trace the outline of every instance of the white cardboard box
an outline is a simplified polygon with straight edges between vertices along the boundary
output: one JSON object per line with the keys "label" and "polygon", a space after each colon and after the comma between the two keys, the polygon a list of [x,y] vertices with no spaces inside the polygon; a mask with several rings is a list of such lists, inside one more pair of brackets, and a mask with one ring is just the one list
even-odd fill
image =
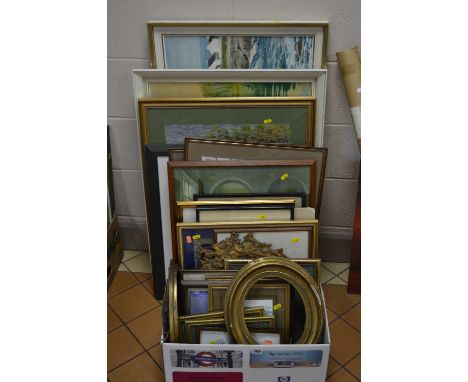
{"label": "white cardboard box", "polygon": [[[328,321],[325,308],[324,340],[322,344],[304,345],[210,345],[166,343],[162,340],[162,348],[166,382],[325,382],[331,342]],[[307,362],[307,365],[300,365]]]}

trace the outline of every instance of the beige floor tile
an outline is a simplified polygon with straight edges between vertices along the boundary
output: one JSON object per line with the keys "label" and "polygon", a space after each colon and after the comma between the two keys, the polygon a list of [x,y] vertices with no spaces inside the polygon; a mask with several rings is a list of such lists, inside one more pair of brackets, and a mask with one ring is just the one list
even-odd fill
{"label": "beige floor tile", "polygon": [[135,276],[128,272],[117,272],[117,273],[114,279],[108,292],[108,298],[112,297],[128,289],[137,284],[138,284],[138,280]]}
{"label": "beige floor tile", "polygon": [[322,267],[320,271],[320,281],[322,284],[327,282],[336,276],[327,269]]}
{"label": "beige floor tile", "polygon": [[337,319],[330,325],[331,341],[331,349],[330,354],[335,360],[341,364],[344,364],[361,352],[361,338],[360,333],[347,323],[341,319]]}
{"label": "beige floor tile", "polygon": [[130,272],[130,270],[123,264],[125,263],[121,263],[119,266],[118,271],[121,272]]}
{"label": "beige floor tile", "polygon": [[333,277],[333,278],[326,282],[326,284],[335,285],[347,285],[347,282],[338,277]]}
{"label": "beige floor tile", "polygon": [[162,326],[161,307],[159,306],[151,311],[136,319],[127,323],[127,325],[130,330],[145,348],[146,349],[152,347],[160,342]]}
{"label": "beige floor tile", "polygon": [[345,367],[350,373],[360,380],[361,378],[361,355],[359,355],[346,364]]}
{"label": "beige floor tile", "polygon": [[152,278],[152,273],[134,273],[134,275],[138,278],[140,282],[143,282],[149,279],[150,278]]}
{"label": "beige floor tile", "polygon": [[111,382],[164,382],[164,376],[163,374],[156,364],[146,352],[121,366],[109,374],[108,377]]}
{"label": "beige floor tile", "polygon": [[107,308],[107,332],[109,332],[117,328],[122,325],[123,325],[123,323],[113,311],[108,307]]}
{"label": "beige floor tile", "polygon": [[136,256],[140,254],[145,251],[126,250],[124,250],[124,255],[123,262],[125,262]]}
{"label": "beige floor tile", "polygon": [[354,382],[358,381],[355,377],[351,375],[348,371],[342,368],[332,375],[331,377],[327,378],[327,382]]}
{"label": "beige floor tile", "polygon": [[322,266],[326,268],[330,271],[336,275],[340,274],[342,272],[350,267],[350,265],[351,264],[347,263],[329,262],[326,262],[322,263]]}
{"label": "beige floor tile", "polygon": [[149,254],[148,252],[144,252],[139,255],[131,259],[124,264],[133,272],[136,273],[151,273],[152,271]]}
{"label": "beige floor tile", "polygon": [[152,357],[158,364],[163,370],[164,368],[164,364],[163,360],[162,353],[161,345],[159,344],[148,350],[149,353]]}
{"label": "beige floor tile", "polygon": [[345,281],[346,281],[347,284],[348,280],[349,274],[349,269],[346,270],[338,275],[338,277],[339,277]]}
{"label": "beige floor tile", "polygon": [[111,370],[115,368],[144,351],[144,350],[128,330],[128,329],[123,326],[108,334],[107,339],[107,371]]}
{"label": "beige floor tile", "polygon": [[159,306],[159,304],[151,294],[140,283],[130,289],[108,300],[111,307],[124,322],[127,322]]}

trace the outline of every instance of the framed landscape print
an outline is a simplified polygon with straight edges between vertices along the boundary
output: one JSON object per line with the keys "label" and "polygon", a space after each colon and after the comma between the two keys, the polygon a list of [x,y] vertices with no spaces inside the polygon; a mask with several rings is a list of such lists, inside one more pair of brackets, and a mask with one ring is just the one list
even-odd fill
{"label": "framed landscape print", "polygon": [[250,142],[254,143],[303,144],[314,144],[314,113],[315,97],[307,97],[291,99],[279,97],[271,100],[259,99],[231,98],[185,99],[175,100],[139,99],[140,139],[146,144],[184,144],[185,137],[198,138],[208,138]]}
{"label": "framed landscape print", "polygon": [[155,21],[148,23],[148,34],[153,68],[180,69],[311,69],[325,67],[328,29],[328,22],[255,22],[251,21],[235,22],[165,22]]}
{"label": "framed landscape print", "polygon": [[[313,259],[317,257],[318,251],[318,219],[308,221],[270,222],[220,223],[177,223],[177,246],[178,262],[182,270],[182,274],[188,270],[193,270],[191,279],[200,279],[210,275],[217,276],[216,270],[224,270],[226,258],[231,258],[225,254],[220,255],[222,263],[209,268],[202,269],[202,264],[207,250],[215,243],[219,243],[237,233],[241,242],[248,234],[258,242],[263,243],[272,251],[281,250],[284,256],[293,259]],[[233,275],[226,272],[227,277]]]}
{"label": "framed landscape print", "polygon": [[239,142],[186,138],[184,149],[185,154],[184,159],[189,161],[220,160],[250,160],[255,159],[262,160],[273,159],[277,160],[284,159],[290,160],[295,159],[312,159],[317,161],[316,194],[316,198],[315,209],[317,218],[319,217],[321,204],[323,186],[326,168],[328,150],[325,148],[317,148],[310,146],[284,145],[264,144],[251,144],[243,142]]}
{"label": "framed landscape print", "polygon": [[[204,70],[179,70],[141,69],[133,71],[133,80],[135,105],[138,113],[138,99],[144,99],[175,100],[179,99],[196,98],[200,99],[209,98],[227,98],[231,97],[242,98],[266,98],[270,99],[278,97],[292,98],[299,97],[315,97],[314,128],[314,146],[323,147],[324,119],[325,113],[327,69],[301,70],[229,70],[218,71]],[[137,122],[141,122],[138,117]]]}
{"label": "framed landscape print", "polygon": [[245,161],[202,161],[192,162],[188,161],[168,162],[169,195],[172,226],[173,251],[175,256],[176,239],[175,235],[176,213],[176,201],[192,200],[194,194],[207,193],[234,193],[238,194],[251,193],[276,193],[297,192],[306,193],[306,204],[314,208],[315,199],[316,162],[312,160],[290,160],[278,161],[274,160],[264,161],[247,160]]}

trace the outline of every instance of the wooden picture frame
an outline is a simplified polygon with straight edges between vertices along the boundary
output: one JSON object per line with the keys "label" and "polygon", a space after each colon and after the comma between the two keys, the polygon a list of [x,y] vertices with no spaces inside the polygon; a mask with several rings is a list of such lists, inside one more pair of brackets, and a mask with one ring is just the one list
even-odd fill
{"label": "wooden picture frame", "polygon": [[[226,329],[221,326],[219,327],[210,327],[206,328],[200,327],[196,329],[197,337],[197,344],[231,344],[232,340],[230,337],[228,332],[223,329]],[[251,332],[252,337],[256,340],[258,344],[267,345],[277,345],[281,344],[281,340],[283,337],[282,330],[278,329],[253,329]],[[203,338],[203,332],[215,332],[221,334],[221,339],[227,339],[227,341],[205,340]],[[269,335],[275,338],[268,343],[264,340],[263,343],[261,339]]]}
{"label": "wooden picture frame", "polygon": [[315,128],[315,97],[294,97],[254,98],[229,97],[225,98],[138,99],[140,135],[140,141],[146,144],[184,144],[185,137],[212,138],[222,137],[231,140],[241,140],[254,143],[267,143],[314,144]]}
{"label": "wooden picture frame", "polygon": [[[200,213],[199,212],[207,209],[222,210],[250,210],[254,209],[265,210],[281,208],[281,209],[290,210],[290,216],[288,220],[294,220],[294,209],[295,203],[294,199],[274,200],[268,200],[254,199],[252,200],[231,200],[209,201],[177,201],[176,218],[177,222],[199,222]],[[268,217],[266,216],[259,219],[251,219],[254,220],[264,220]],[[184,213],[184,210],[191,211],[191,213]],[[275,219],[267,219],[271,221]]]}
{"label": "wooden picture frame", "polygon": [[[149,243],[149,250],[151,259],[153,280],[156,299],[162,299],[168,274],[167,268],[172,257],[172,242],[170,239],[170,228],[164,227],[170,224],[168,191],[164,192],[160,186],[160,180],[164,180],[164,175],[167,180],[167,166],[165,163],[169,160],[168,155],[168,147],[164,145],[146,145],[143,159],[144,191]],[[158,161],[163,162],[164,166],[158,166]],[[160,167],[164,173],[160,174]],[[167,230],[166,234],[163,233]]]}
{"label": "wooden picture frame", "polygon": [[[190,343],[192,344],[197,343],[197,337],[196,328],[205,327],[224,327],[224,318],[210,318],[208,319],[189,319],[185,320],[181,326],[182,337],[186,343]],[[250,317],[245,317],[245,321],[248,327],[253,328],[269,329],[274,328],[275,322],[275,316],[266,316],[256,317],[248,316]]]}
{"label": "wooden picture frame", "polygon": [[257,199],[260,200],[264,200],[283,201],[289,199],[293,199],[295,202],[295,207],[297,208],[306,207],[306,193],[293,193],[287,192],[285,193],[254,193],[238,194],[228,193],[222,194],[218,193],[210,194],[193,194],[193,201],[226,201],[233,200],[231,201],[253,200]]}
{"label": "wooden picture frame", "polygon": [[[203,270],[193,271],[197,268],[195,255],[195,241],[199,240],[202,245],[210,245],[216,242],[219,235],[227,233],[236,232],[241,234],[248,233],[258,233],[259,240],[266,236],[272,239],[269,243],[273,243],[273,249],[278,248],[286,248],[285,253],[294,258],[298,256],[303,259],[312,258],[317,258],[318,252],[318,220],[312,220],[308,221],[272,222],[219,223],[177,223],[177,248],[178,262],[183,272],[190,270],[196,274],[206,274],[212,272],[219,272],[219,270]],[[190,244],[185,240],[187,236],[193,237],[197,237],[197,239],[190,240]]]}
{"label": "wooden picture frame", "polygon": [[179,161],[184,160],[184,150],[182,149],[169,149],[168,152],[169,160],[172,161]]}
{"label": "wooden picture frame", "polygon": [[[302,187],[301,192],[305,192],[308,196],[308,203],[310,207],[315,207],[316,160],[277,160],[263,161],[250,160],[240,161],[199,161],[195,162],[187,161],[180,161],[168,162],[168,172],[170,207],[170,212],[172,232],[173,254],[176,259],[176,202],[201,192],[193,189],[194,185],[191,179],[186,180],[183,174],[187,174],[203,183],[201,179],[196,177],[196,170],[201,174],[209,172],[211,178],[216,175],[218,169],[219,176],[223,178],[212,186],[214,192],[220,189],[228,180],[237,179],[245,184],[247,173],[257,187],[262,187],[253,192],[279,192],[274,188],[280,188],[284,192],[289,189],[293,192],[297,192],[296,187]],[[233,177],[237,171],[243,178]],[[179,189],[176,188],[176,181],[179,182]],[[177,190],[181,190],[180,195],[176,195]]]}
{"label": "wooden picture frame", "polygon": [[229,159],[236,160],[266,160],[273,159],[277,160],[284,159],[288,160],[299,159],[312,159],[317,161],[316,198],[315,208],[317,218],[319,218],[328,152],[328,148],[319,148],[311,146],[262,144],[216,140],[186,138],[184,145],[184,160],[189,161]]}
{"label": "wooden picture frame", "polygon": [[[321,263],[321,259],[290,259],[291,261],[304,267],[313,278],[320,287],[320,277]],[[225,270],[230,271],[238,271],[244,266],[253,261],[249,259],[224,259],[225,266]]]}
{"label": "wooden picture frame", "polygon": [[[316,101],[314,127],[315,131],[314,140],[314,146],[322,147],[324,143],[324,134],[327,75],[327,69],[301,70],[230,70],[214,71],[206,70],[134,69],[133,74],[134,97],[136,112],[138,116],[138,99],[158,99],[162,100],[169,99],[173,100],[191,98],[203,99],[208,98],[247,98],[264,100],[280,97],[292,98],[299,97],[315,97]],[[137,123],[139,127],[139,117]]]}
{"label": "wooden picture frame", "polygon": [[[286,22],[272,21],[213,21],[209,22],[183,21],[148,21],[147,26],[152,68],[169,69],[271,69],[303,69],[326,68],[327,58],[328,21],[290,21]],[[270,53],[272,49],[282,52],[277,60],[273,60]],[[181,52],[185,53],[186,60],[181,59]],[[239,47],[238,55],[234,47]]]}

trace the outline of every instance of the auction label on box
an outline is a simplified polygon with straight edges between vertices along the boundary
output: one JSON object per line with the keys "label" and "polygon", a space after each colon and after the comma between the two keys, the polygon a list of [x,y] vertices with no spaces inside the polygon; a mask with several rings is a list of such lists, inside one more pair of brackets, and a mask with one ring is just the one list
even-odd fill
{"label": "auction label on box", "polygon": [[307,367],[317,367],[321,365],[323,354],[323,350],[310,350],[288,351],[251,350],[250,355],[250,368],[284,368]]}
{"label": "auction label on box", "polygon": [[243,374],[239,372],[214,372],[210,373],[206,372],[173,372],[172,376],[173,378],[173,382],[243,382]]}
{"label": "auction label on box", "polygon": [[241,351],[227,350],[215,350],[205,351],[176,349],[178,350],[171,349],[170,354],[171,364],[173,367],[192,368],[242,368],[243,363],[242,358],[243,353]]}

